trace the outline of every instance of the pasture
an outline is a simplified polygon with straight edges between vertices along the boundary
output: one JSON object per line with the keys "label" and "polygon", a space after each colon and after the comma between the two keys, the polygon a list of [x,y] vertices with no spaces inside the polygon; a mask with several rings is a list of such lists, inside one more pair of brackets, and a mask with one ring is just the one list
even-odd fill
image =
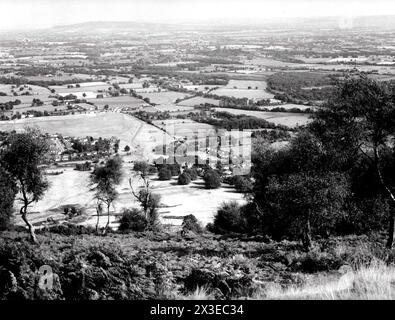
{"label": "pasture", "polygon": [[265,90],[247,89],[243,89],[223,88],[219,88],[221,89],[214,90],[210,93],[220,96],[225,96],[237,98],[259,99],[270,99],[274,98],[274,95],[270,93]]}
{"label": "pasture", "polygon": [[214,105],[219,106],[219,100],[216,99],[206,98],[198,96],[197,97],[193,97],[189,99],[184,100],[178,103],[177,105],[182,106],[190,106],[188,107],[198,106],[202,104],[206,104],[206,103]]}
{"label": "pasture", "polygon": [[99,98],[87,99],[88,102],[92,102],[93,103],[97,106],[101,108],[105,106],[106,105],[113,108],[132,107],[132,108],[141,106],[145,104],[144,102],[134,97],[125,95],[126,96],[113,97],[103,98]]}
{"label": "pasture", "polygon": [[270,112],[250,110],[246,110],[227,108],[215,108],[216,111],[223,111],[238,115],[244,114],[249,116],[253,116],[259,118],[264,119],[277,125],[284,125],[292,128],[297,126],[306,125],[311,120],[309,119],[310,115],[308,114],[295,113],[285,112]]}
{"label": "pasture", "polygon": [[235,80],[231,79],[228,83],[225,88],[229,88],[232,89],[235,87],[238,89],[248,89],[249,87],[252,89],[262,90],[266,90],[267,86],[267,83],[264,81],[243,80]]}
{"label": "pasture", "polygon": [[158,105],[173,105],[175,104],[177,99],[182,99],[190,96],[190,94],[182,93],[183,92],[168,91],[164,91],[162,92],[142,93],[140,93],[143,98],[148,98],[152,104],[153,103],[154,103]]}
{"label": "pasture", "polygon": [[[161,206],[159,210],[160,220],[165,224],[178,225],[182,224],[182,217],[192,213],[204,225],[212,221],[219,205],[224,201],[234,200],[241,203],[245,202],[243,195],[236,192],[234,188],[224,184],[220,189],[210,190],[205,189],[203,180],[199,179],[186,186],[179,186],[175,177],[169,181],[159,181],[156,176],[151,176],[151,182],[153,193],[161,195]],[[42,200],[32,205],[30,219],[36,225],[42,225],[50,217],[59,221],[64,220],[63,207],[75,206],[84,209],[87,215],[83,224],[95,226],[96,222],[96,204],[89,186],[89,172],[82,172],[76,171],[71,168],[61,169],[65,172],[60,175],[48,176],[50,187]],[[111,220],[112,226],[116,225],[118,215],[124,208],[139,207],[131,193],[128,179],[132,177],[132,186],[136,191],[141,185],[141,181],[131,173],[132,164],[124,162],[124,176],[123,180],[118,188],[119,196],[111,210]],[[100,218],[102,227],[106,223],[107,219],[104,215]],[[21,225],[22,221],[18,215],[17,221]]]}

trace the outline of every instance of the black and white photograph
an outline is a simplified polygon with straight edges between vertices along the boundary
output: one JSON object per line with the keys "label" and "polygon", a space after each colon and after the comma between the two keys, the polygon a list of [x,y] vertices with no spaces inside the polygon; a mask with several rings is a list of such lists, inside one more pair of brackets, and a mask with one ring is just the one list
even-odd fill
{"label": "black and white photograph", "polygon": [[0,305],[9,301],[127,301],[145,301],[140,319],[183,319],[189,316],[255,319],[248,304],[277,300],[395,300],[395,2],[384,0],[181,0],[0,0],[0,301]]}

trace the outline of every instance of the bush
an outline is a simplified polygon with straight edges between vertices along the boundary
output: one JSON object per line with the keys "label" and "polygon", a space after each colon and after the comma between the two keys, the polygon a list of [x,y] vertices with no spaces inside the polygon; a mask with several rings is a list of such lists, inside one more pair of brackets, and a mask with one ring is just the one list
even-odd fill
{"label": "bush", "polygon": [[184,172],[184,173],[181,174],[178,178],[178,184],[181,185],[187,185],[191,182],[191,178],[188,174]]}
{"label": "bush", "polygon": [[215,189],[220,187],[221,185],[220,175],[215,171],[214,170],[210,170],[206,172],[203,178],[205,182],[205,185],[206,189]]}
{"label": "bush", "polygon": [[232,182],[236,190],[243,193],[247,193],[251,191],[253,187],[253,185],[251,181],[247,178],[243,176],[234,176],[232,180]]}
{"label": "bush", "polygon": [[244,217],[244,208],[240,206],[237,202],[233,201],[227,203],[223,203],[218,210],[215,216],[213,225],[210,229],[215,232],[220,233],[232,232],[241,233],[246,230],[246,220]]}
{"label": "bush", "polygon": [[181,172],[181,168],[179,164],[175,163],[173,164],[169,164],[168,166],[171,172],[172,176],[178,176]]}
{"label": "bush", "polygon": [[344,264],[344,261],[338,256],[334,254],[325,252],[315,251],[311,251],[311,252],[303,254],[293,261],[290,267],[292,270],[301,272],[312,273],[328,271],[337,270]]}
{"label": "bush", "polygon": [[172,178],[172,174],[170,169],[166,166],[164,166],[164,167],[160,169],[158,174],[159,180],[163,181],[168,180],[170,180]]}
{"label": "bush", "polygon": [[199,222],[195,216],[191,214],[191,215],[184,216],[182,224],[182,228],[184,232],[187,231],[191,231],[195,233],[202,233],[203,230],[202,227]]}
{"label": "bush", "polygon": [[88,226],[78,225],[71,223],[63,223],[63,224],[47,227],[42,228],[37,230],[36,231],[37,234],[42,234],[47,232],[57,234],[69,236],[80,235],[94,234],[96,233],[96,229],[92,227]]}
{"label": "bush", "polygon": [[197,170],[194,168],[187,168],[182,172],[189,175],[191,179],[191,181],[193,181],[197,179],[198,177]]}
{"label": "bush", "polygon": [[122,213],[122,217],[120,218],[120,222],[119,231],[123,232],[134,231],[141,232],[145,230],[148,224],[148,223],[142,212],[140,210],[133,208],[135,209],[128,210],[130,209],[125,209]]}

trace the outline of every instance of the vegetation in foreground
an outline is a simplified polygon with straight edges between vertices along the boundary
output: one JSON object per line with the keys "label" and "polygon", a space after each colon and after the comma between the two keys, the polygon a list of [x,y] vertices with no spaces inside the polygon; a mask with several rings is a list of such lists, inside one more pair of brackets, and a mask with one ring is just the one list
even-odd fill
{"label": "vegetation in foreground", "polygon": [[[392,253],[383,249],[384,238],[379,235],[325,239],[313,242],[313,249],[307,254],[299,243],[287,241],[277,242],[264,242],[260,239],[240,239],[217,236],[210,233],[181,235],[167,232],[137,232],[133,234],[109,233],[105,236],[96,235],[94,230],[73,226],[61,226],[48,230],[41,230],[37,236],[40,246],[31,243],[26,232],[8,231],[3,234],[0,246],[0,298],[5,299],[64,299],[68,300],[91,299],[246,299],[273,299],[282,298],[301,299],[312,298],[339,299],[392,298],[395,293],[391,282],[395,276],[394,267],[384,265],[384,260],[390,264],[393,259]],[[54,275],[51,290],[39,289],[38,284],[42,275],[43,266],[50,266]]]}

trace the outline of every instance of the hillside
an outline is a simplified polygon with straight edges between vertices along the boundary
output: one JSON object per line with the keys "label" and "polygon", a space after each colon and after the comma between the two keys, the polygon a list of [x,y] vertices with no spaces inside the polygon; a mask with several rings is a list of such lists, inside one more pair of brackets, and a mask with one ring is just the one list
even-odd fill
{"label": "hillside", "polygon": [[[381,240],[379,236],[369,238],[355,236],[317,241],[310,253],[304,253],[298,243],[285,241],[276,243],[257,239],[247,239],[239,240],[206,233],[200,236],[190,233],[184,237],[171,232],[123,234],[112,233],[105,236],[96,236],[88,228],[64,227],[52,228],[51,232],[41,231],[38,236],[39,246],[29,243],[26,232],[20,231],[4,232],[0,246],[0,275],[4,285],[0,289],[0,298],[33,299],[37,298],[58,299],[188,299],[296,299],[316,298],[322,299],[378,298],[390,298],[395,295],[390,284],[395,275],[393,267],[386,267],[378,262],[383,253],[379,248]],[[36,290],[43,266],[50,266],[54,274],[53,289],[48,291]],[[370,277],[371,283],[364,282],[364,276]]]}

